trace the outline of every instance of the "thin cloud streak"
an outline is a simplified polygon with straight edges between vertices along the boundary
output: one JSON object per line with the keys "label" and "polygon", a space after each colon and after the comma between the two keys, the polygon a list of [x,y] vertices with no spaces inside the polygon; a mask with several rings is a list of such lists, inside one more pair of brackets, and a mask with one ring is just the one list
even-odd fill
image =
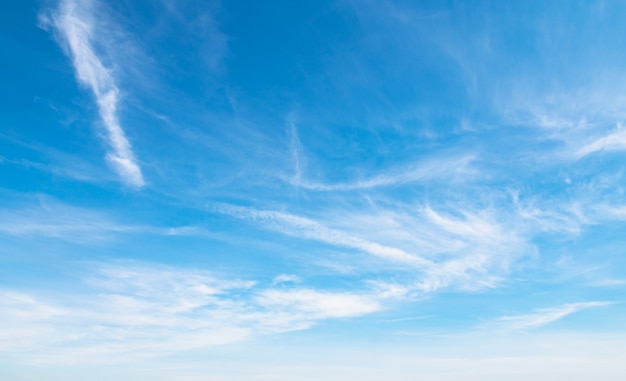
{"label": "thin cloud streak", "polygon": [[330,184],[302,179],[300,168],[298,168],[298,175],[290,181],[291,184],[307,190],[316,191],[352,191],[395,186],[443,177],[457,177],[472,171],[468,167],[469,163],[475,158],[472,156],[464,156],[466,157],[455,158],[447,160],[431,160],[405,169],[395,173],[380,175],[352,182],[338,183]]}
{"label": "thin cloud streak", "polygon": [[288,120],[289,133],[290,137],[290,142],[289,147],[291,158],[294,164],[294,174],[292,179],[293,183],[298,184],[301,182],[302,172],[302,166],[301,149],[302,151],[301,143],[299,139],[297,127],[294,118],[295,118],[293,114],[290,114]]}
{"label": "thin cloud streak", "polygon": [[618,127],[618,131],[607,135],[592,142],[584,146],[578,150],[577,155],[580,158],[596,152],[607,151],[611,151],[626,150],[626,130],[623,130],[621,124]]}
{"label": "thin cloud streak", "polygon": [[55,199],[43,196],[39,196],[36,200],[28,199],[28,204],[14,208],[0,208],[0,233],[18,237],[26,237],[30,239],[38,239],[44,237],[82,244],[93,244],[114,240],[124,235],[155,235],[175,237],[194,237],[215,239],[217,235],[204,227],[191,225],[175,226],[165,226],[143,225],[122,222],[109,212],[104,212],[100,210],[76,207],[62,203]]}
{"label": "thin cloud streak", "polygon": [[145,232],[147,227],[134,226],[117,223],[104,214],[91,210],[68,206],[46,198],[39,198],[39,205],[12,209],[4,208],[0,209],[0,233],[21,237],[46,237],[78,243],[90,243],[106,241],[112,238],[117,234]]}
{"label": "thin cloud streak", "polygon": [[286,213],[268,210],[259,210],[229,205],[219,205],[216,211],[236,217],[261,222],[264,227],[284,234],[301,238],[311,239],[330,244],[337,245],[359,250],[381,258],[396,262],[410,264],[418,268],[433,266],[430,261],[397,248],[383,245],[350,235],[344,232],[330,228],[310,219]]}
{"label": "thin cloud streak", "polygon": [[109,68],[105,66],[93,47],[94,33],[94,25],[92,21],[95,16],[89,13],[93,3],[88,1],[63,0],[52,17],[51,22],[69,51],[78,81],[90,88],[96,99],[100,115],[107,132],[107,140],[110,150],[106,156],[107,161],[128,185],[139,188],[145,184],[141,170],[135,159],[131,146],[119,122],[118,117],[119,90]]}
{"label": "thin cloud streak", "polygon": [[600,301],[594,301],[592,302],[569,303],[555,307],[538,309],[531,313],[519,315],[505,316],[497,319],[494,323],[508,329],[528,329],[537,328],[551,323],[583,310],[592,308],[608,306],[614,304],[614,302]]}

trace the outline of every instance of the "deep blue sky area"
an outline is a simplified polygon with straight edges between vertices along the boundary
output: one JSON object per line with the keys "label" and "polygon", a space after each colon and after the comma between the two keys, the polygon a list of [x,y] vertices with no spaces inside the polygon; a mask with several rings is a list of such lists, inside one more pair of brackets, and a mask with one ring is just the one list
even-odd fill
{"label": "deep blue sky area", "polygon": [[625,291],[626,285],[626,128],[626,5],[618,1],[227,1],[36,0],[4,2],[0,7],[0,224],[0,379],[5,380],[342,380],[379,381],[386,380],[621,380],[626,370]]}

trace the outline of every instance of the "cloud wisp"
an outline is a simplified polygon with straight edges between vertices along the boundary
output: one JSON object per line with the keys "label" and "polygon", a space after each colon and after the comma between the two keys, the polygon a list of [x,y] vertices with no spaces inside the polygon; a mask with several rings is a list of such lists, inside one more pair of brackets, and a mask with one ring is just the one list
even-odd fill
{"label": "cloud wisp", "polygon": [[4,323],[0,331],[0,351],[19,352],[25,356],[25,361],[42,362],[97,360],[104,362],[137,356],[157,356],[238,342],[256,336],[305,329],[322,320],[357,317],[382,310],[382,299],[375,290],[346,291],[319,290],[311,288],[262,285],[254,281],[237,279],[226,279],[204,271],[134,263],[96,264],[84,273],[81,290],[64,296],[11,290],[0,291],[0,316]]}
{"label": "cloud wisp", "polygon": [[538,309],[530,313],[526,314],[506,316],[500,318],[493,322],[494,325],[499,326],[505,329],[514,330],[520,330],[537,328],[549,324],[573,314],[587,309],[607,306],[615,303],[604,301],[594,301],[592,302],[569,303],[554,307]]}
{"label": "cloud wisp", "polygon": [[303,217],[281,212],[268,210],[260,210],[230,205],[218,205],[217,211],[234,217],[261,222],[264,227],[287,235],[319,241],[325,243],[341,246],[362,251],[380,258],[400,263],[410,264],[417,267],[428,267],[432,264],[427,260],[398,248],[387,246],[345,233],[345,232],[327,227],[313,220]]}
{"label": "cloud wisp", "polygon": [[313,181],[303,178],[300,166],[298,165],[297,175],[288,181],[293,185],[306,190],[325,192],[358,191],[379,188],[398,186],[419,182],[424,182],[435,179],[442,178],[453,178],[457,179],[474,171],[470,166],[474,156],[464,156],[438,160],[429,160],[400,170],[390,171],[391,173],[378,175],[351,182],[330,183],[318,182]]}
{"label": "cloud wisp", "polygon": [[94,20],[96,16],[90,12],[95,5],[90,1],[63,0],[46,24],[52,25],[68,54],[71,58],[78,82],[89,88],[95,97],[101,119],[104,124],[106,132],[106,141],[109,146],[109,151],[106,156],[108,162],[123,180],[128,185],[139,188],[145,184],[141,169],[138,164],[129,141],[118,119],[119,90],[110,68],[107,68],[94,47],[94,42],[97,32]]}
{"label": "cloud wisp", "polygon": [[[229,205],[218,205],[217,211],[234,217],[258,223],[262,228],[297,238],[316,241],[341,248],[355,250],[374,256],[410,278],[400,285],[400,291],[396,290],[391,293],[397,296],[411,292],[426,293],[450,287],[469,290],[493,287],[507,273],[510,263],[529,247],[522,237],[521,228],[510,221],[505,226],[497,220],[504,217],[490,212],[479,213],[461,209],[457,217],[436,211],[429,206],[408,212],[394,211],[371,213],[335,212],[321,221],[279,211],[265,210]],[[385,288],[396,283],[377,282]],[[359,264],[352,260],[352,265],[368,266],[364,263]],[[383,271],[378,267],[377,272]]]}
{"label": "cloud wisp", "polygon": [[[55,239],[81,245],[98,244],[114,241],[126,235],[133,235],[137,237],[143,235],[151,235],[169,237],[194,237],[214,239],[218,236],[212,231],[202,226],[192,225],[168,226],[158,226],[146,224],[138,224],[122,220],[110,211],[71,206],[49,197],[40,196],[35,200],[28,198],[21,207],[7,208],[0,208],[0,235],[6,235],[25,238],[31,240],[37,240],[42,238]],[[15,204],[22,204],[23,200],[13,200]]]}
{"label": "cloud wisp", "polygon": [[596,152],[607,151],[611,151],[626,150],[626,130],[624,130],[620,124],[617,131],[609,134],[594,141],[584,146],[578,150],[577,155],[579,157],[583,157],[591,154]]}

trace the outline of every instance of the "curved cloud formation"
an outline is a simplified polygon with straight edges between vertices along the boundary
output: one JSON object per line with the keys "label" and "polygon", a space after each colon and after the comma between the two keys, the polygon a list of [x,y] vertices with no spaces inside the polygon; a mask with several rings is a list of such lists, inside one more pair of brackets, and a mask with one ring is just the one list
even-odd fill
{"label": "curved cloud formation", "polygon": [[91,1],[63,0],[51,19],[51,24],[58,33],[62,42],[67,47],[67,53],[71,57],[77,78],[80,83],[90,88],[96,99],[100,115],[106,130],[106,139],[109,146],[109,151],[106,156],[108,162],[127,184],[139,188],[145,184],[141,170],[136,161],[130,144],[119,122],[117,114],[117,108],[119,100],[119,90],[109,69],[105,66],[93,47],[94,32],[93,17],[90,11]]}

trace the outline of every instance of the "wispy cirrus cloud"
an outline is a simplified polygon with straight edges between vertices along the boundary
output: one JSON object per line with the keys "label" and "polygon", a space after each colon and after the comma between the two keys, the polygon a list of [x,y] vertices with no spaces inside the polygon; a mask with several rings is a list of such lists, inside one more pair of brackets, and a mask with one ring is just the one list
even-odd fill
{"label": "wispy cirrus cloud", "polygon": [[298,166],[297,175],[290,180],[291,184],[307,190],[318,191],[354,191],[385,187],[401,186],[412,183],[420,182],[424,182],[439,178],[460,179],[476,172],[470,166],[474,156],[464,156],[442,159],[432,159],[403,168],[399,169],[384,171],[389,173],[382,174],[349,182],[331,183],[317,182],[304,178],[299,163]]}
{"label": "wispy cirrus cloud", "polygon": [[613,132],[594,141],[590,143],[585,145],[578,150],[577,155],[578,157],[582,157],[586,156],[595,152],[605,151],[609,151],[626,150],[626,129],[625,131],[619,123],[617,131]]}
{"label": "wispy cirrus cloud", "polygon": [[121,360],[125,356],[137,357],[156,356],[237,342],[256,336],[309,328],[321,320],[356,317],[381,311],[383,298],[375,290],[349,291],[320,290],[308,287],[286,288],[284,284],[278,288],[253,281],[214,275],[210,272],[138,263],[114,262],[105,264],[92,264],[92,268],[86,270],[79,291],[59,295],[41,292],[5,290],[0,293],[0,317],[4,322],[0,335],[0,350],[12,352],[20,351],[26,361],[36,362],[77,361],[84,359],[106,361],[113,359]]}
{"label": "wispy cirrus cloud", "polygon": [[304,160],[302,152],[302,148],[298,133],[297,127],[295,121],[295,116],[293,112],[288,117],[289,138],[290,137],[289,147],[289,151],[294,168],[294,173],[291,181],[296,184],[300,184],[301,182],[303,167],[305,163],[303,163]]}
{"label": "wispy cirrus cloud", "polygon": [[44,21],[44,25],[52,26],[62,44],[71,58],[78,81],[89,88],[95,97],[99,113],[106,130],[106,141],[110,148],[106,158],[109,163],[128,185],[139,188],[145,184],[141,169],[138,164],[129,141],[119,121],[118,110],[120,93],[111,68],[106,67],[101,56],[102,52],[96,50],[94,43],[97,38],[101,42],[100,36],[105,32],[96,30],[97,26],[96,20],[98,16],[92,12],[96,6],[95,1],[62,0],[57,8],[48,19]]}
{"label": "wispy cirrus cloud", "polygon": [[0,328],[0,351],[22,351],[31,349],[36,345],[50,345],[50,340],[41,341],[50,334],[52,330],[45,322],[60,316],[66,315],[69,311],[53,302],[45,301],[38,298],[29,293],[25,292],[6,290],[0,290],[0,317],[3,322],[3,327]]}
{"label": "wispy cirrus cloud", "polygon": [[125,234],[143,234],[167,236],[176,236],[215,237],[212,232],[201,226],[190,225],[174,226],[157,226],[146,224],[139,224],[128,221],[121,221],[119,217],[108,211],[68,205],[56,199],[43,195],[33,198],[10,198],[16,206],[11,208],[0,208],[0,233],[20,237],[25,237],[30,239],[43,237],[81,244],[87,244],[100,243],[113,240]]}
{"label": "wispy cirrus cloud", "polygon": [[537,328],[549,324],[573,314],[587,309],[608,306],[616,303],[605,301],[595,301],[591,302],[569,303],[554,307],[537,309],[532,312],[527,314],[504,316],[491,323],[506,329],[528,329]]}
{"label": "wispy cirrus cloud", "polygon": [[287,235],[309,239],[359,250],[375,256],[397,262],[411,264],[418,267],[429,266],[430,262],[420,257],[397,248],[384,245],[351,235],[339,230],[329,228],[311,219],[283,212],[268,210],[261,210],[231,205],[217,205],[216,211],[239,218],[252,220],[260,222],[264,227]]}
{"label": "wispy cirrus cloud", "polygon": [[[469,210],[458,211],[456,216],[436,211],[428,205],[422,208],[408,207],[404,210],[357,212],[345,212],[334,210],[321,221],[280,211],[265,210],[229,205],[218,205],[216,211],[238,218],[257,222],[261,228],[302,239],[313,240],[341,248],[353,249],[379,258],[394,266],[396,272],[412,275],[400,284],[376,282],[386,294],[398,296],[412,292],[431,292],[452,286],[464,289],[478,289],[495,286],[507,272],[511,262],[529,248],[517,222],[498,222],[498,218],[504,218],[493,211],[476,212]],[[352,259],[351,264],[358,266]]]}
{"label": "wispy cirrus cloud", "polygon": [[626,286],[626,279],[614,279],[610,278],[608,279],[602,279],[591,282],[590,285],[594,287],[622,287]]}
{"label": "wispy cirrus cloud", "polygon": [[110,239],[116,234],[138,232],[146,229],[117,222],[110,217],[92,210],[66,205],[46,197],[39,197],[37,205],[30,203],[26,206],[15,208],[3,208],[0,219],[0,233],[24,237],[45,237],[59,239],[79,243],[92,243]]}

